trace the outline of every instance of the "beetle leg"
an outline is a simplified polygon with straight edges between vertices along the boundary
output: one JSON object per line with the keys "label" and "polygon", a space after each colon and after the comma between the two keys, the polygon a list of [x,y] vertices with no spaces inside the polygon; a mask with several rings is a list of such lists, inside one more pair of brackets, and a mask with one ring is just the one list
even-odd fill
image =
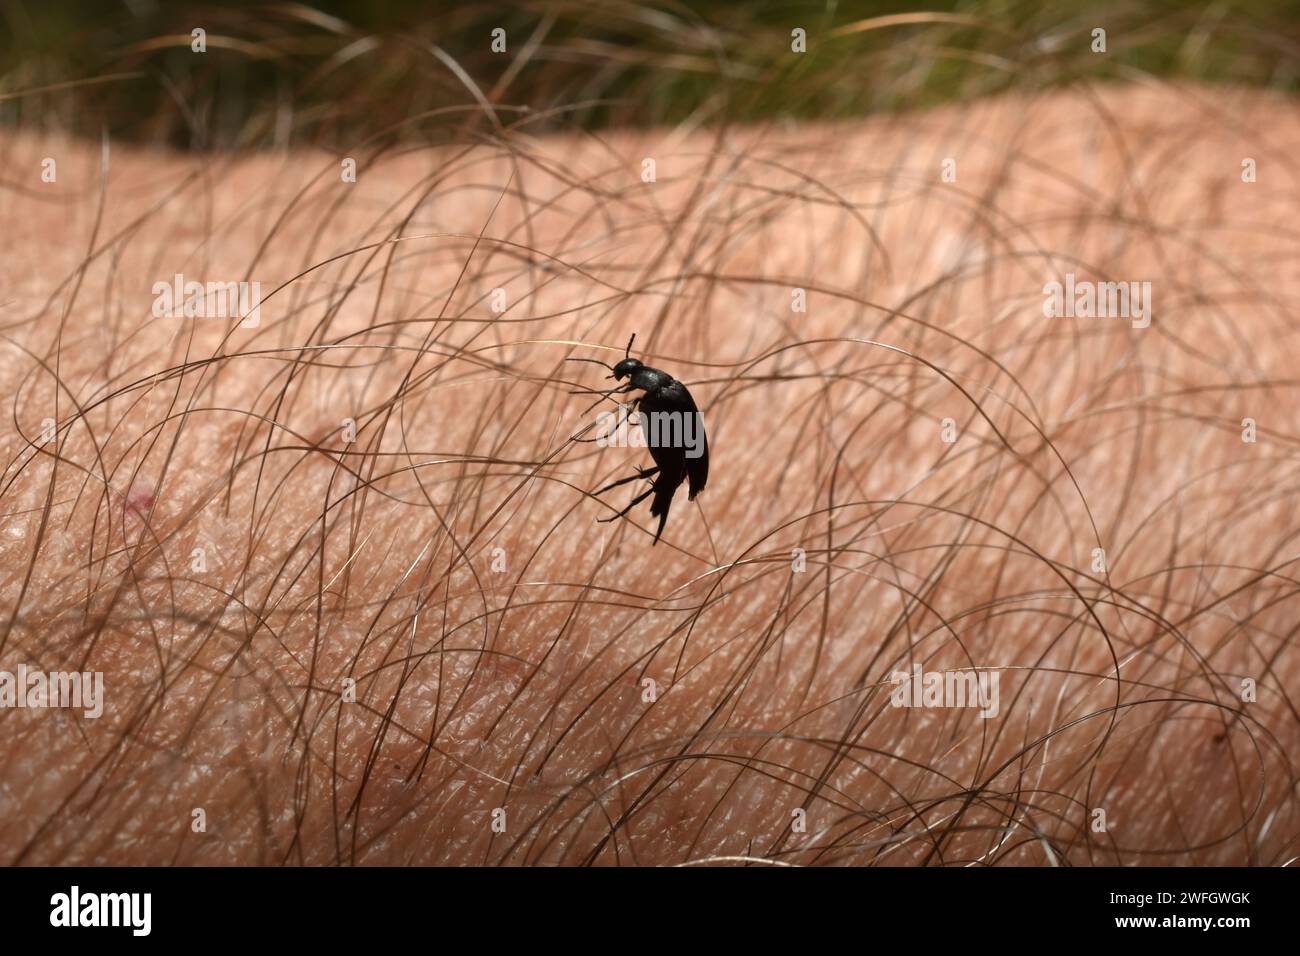
{"label": "beetle leg", "polygon": [[[584,415],[603,401],[612,396],[618,394],[624,394],[633,390],[634,386],[629,382],[617,388],[603,391],[587,390],[587,394],[599,394],[599,398],[584,410]],[[575,392],[574,394],[580,394]]]}
{"label": "beetle leg", "polygon": [[623,510],[612,516],[604,518],[597,519],[598,522],[610,522],[625,516],[631,509],[650,495],[654,490],[653,485],[652,487],[632,500]]}
{"label": "beetle leg", "polygon": [[592,492],[593,496],[597,496],[609,490],[635,480],[643,478],[649,478],[659,471],[659,466],[650,468],[638,469],[636,474],[629,476],[615,481],[594,492]]}

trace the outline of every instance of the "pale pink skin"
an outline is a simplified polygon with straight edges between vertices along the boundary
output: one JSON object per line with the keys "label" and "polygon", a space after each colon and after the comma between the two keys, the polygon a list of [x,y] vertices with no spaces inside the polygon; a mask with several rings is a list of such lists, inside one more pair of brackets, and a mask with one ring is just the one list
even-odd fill
{"label": "pale pink skin", "polygon": [[[357,156],[358,182],[340,182],[339,157],[311,152],[207,160],[113,146],[103,194],[100,145],[3,133],[0,394],[9,396],[0,501],[0,665],[104,672],[105,715],[94,721],[69,710],[0,710],[0,860],[36,863],[681,863],[746,857],[786,863],[1281,864],[1297,856],[1297,512],[1296,155],[1300,111],[1266,94],[1133,86],[991,101],[835,126],[508,137],[509,144]],[[634,330],[637,357],[686,381],[705,413],[713,456],[708,489],[692,504],[681,493],[657,548],[645,504],[619,524],[596,524],[637,492],[625,485],[598,503],[585,493],[648,462],[647,452],[568,442],[597,418],[572,388],[610,384],[569,354],[616,362]],[[261,281],[261,322],[152,317],[153,285],[179,272],[199,281]],[[890,706],[890,676],[918,661],[927,671],[974,668],[1000,676],[999,712]],[[1065,276],[1152,282],[1153,321],[1045,317],[1043,284]],[[45,417],[58,420],[57,444],[37,447]],[[41,158],[57,159],[57,183],[40,182]],[[807,312],[792,312],[792,288],[806,289]]]}

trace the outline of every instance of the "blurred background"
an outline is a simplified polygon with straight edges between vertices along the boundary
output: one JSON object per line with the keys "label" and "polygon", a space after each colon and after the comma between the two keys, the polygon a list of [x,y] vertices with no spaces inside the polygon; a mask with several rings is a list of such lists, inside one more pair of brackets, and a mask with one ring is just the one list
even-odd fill
{"label": "blurred background", "polygon": [[[1080,5],[1071,1],[930,3],[923,9],[901,3],[722,0],[707,3],[537,0],[533,2],[460,4],[403,0],[322,0],[312,3],[193,3],[158,0],[80,0],[76,2],[0,1],[0,123],[98,138],[105,129],[116,139],[193,150],[245,148],[280,149],[308,143],[334,149],[358,143],[436,139],[494,123],[482,104],[498,106],[497,121],[508,126],[530,109],[529,130],[799,118],[836,118],[919,107],[1021,87],[1040,90],[1087,78],[1099,81],[1153,77],[1295,89],[1300,81],[1300,3],[1226,0],[1207,4],[1108,2]],[[807,55],[791,53],[794,29],[806,31]],[[1092,30],[1106,29],[1106,55],[1092,52]],[[193,29],[205,30],[206,54],[192,51]],[[493,30],[505,30],[505,53],[492,51]]]}

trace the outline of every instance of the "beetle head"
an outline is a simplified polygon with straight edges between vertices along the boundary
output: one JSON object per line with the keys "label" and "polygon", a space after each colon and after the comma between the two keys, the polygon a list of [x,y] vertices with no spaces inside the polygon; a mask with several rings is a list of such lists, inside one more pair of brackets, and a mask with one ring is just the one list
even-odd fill
{"label": "beetle head", "polygon": [[613,377],[620,381],[626,377],[633,375],[644,366],[639,360],[626,358],[618,363],[613,369]]}

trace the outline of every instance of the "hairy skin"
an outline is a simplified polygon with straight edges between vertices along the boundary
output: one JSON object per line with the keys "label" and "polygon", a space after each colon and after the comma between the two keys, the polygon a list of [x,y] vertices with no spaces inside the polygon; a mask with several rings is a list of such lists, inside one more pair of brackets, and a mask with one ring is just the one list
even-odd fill
{"label": "hairy skin", "polygon": [[[7,132],[0,210],[11,238],[0,264],[0,392],[12,401],[0,448],[0,665],[104,672],[107,703],[97,721],[70,710],[0,710],[0,857],[11,863],[350,864],[671,864],[744,860],[797,864],[1283,864],[1297,856],[1297,537],[1296,220],[1300,110],[1263,93],[1130,86],[993,100],[847,126],[535,136],[527,114],[441,147],[356,153],[357,183],[340,181],[340,156],[176,157],[65,141]],[[645,507],[606,525],[639,484],[594,500],[587,492],[650,461],[646,451],[593,444],[601,370],[565,357],[617,358],[634,330],[639,357],[688,384],[710,429],[710,485],[695,503],[678,502],[657,549]],[[154,318],[152,286],[179,274],[201,281],[260,281],[264,300],[256,329],[227,318]],[[1152,320],[1044,317],[1044,282],[1078,279],[1152,282]],[[912,668],[998,673],[999,709],[892,707],[892,674]],[[57,183],[39,181],[42,157],[57,159]]]}

